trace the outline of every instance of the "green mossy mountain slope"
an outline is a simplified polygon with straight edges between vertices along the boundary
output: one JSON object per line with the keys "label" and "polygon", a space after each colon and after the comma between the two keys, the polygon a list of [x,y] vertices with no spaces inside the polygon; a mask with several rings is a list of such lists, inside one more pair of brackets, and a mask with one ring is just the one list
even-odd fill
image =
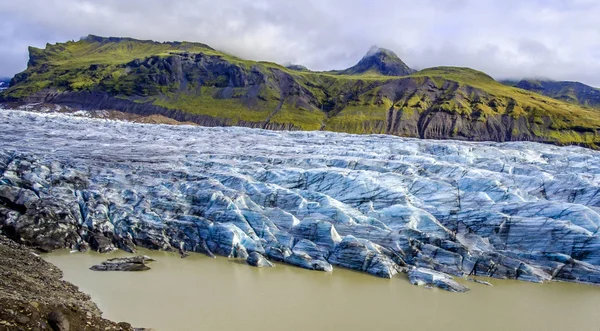
{"label": "green mossy mountain slope", "polygon": [[[46,102],[87,109],[111,109],[141,114],[160,114],[180,120],[191,121],[204,125],[235,125],[273,129],[306,130],[326,130],[356,133],[381,133],[424,138],[507,141],[525,140],[562,144],[576,144],[596,148],[600,145],[600,112],[501,84],[485,74],[468,68],[444,67],[431,68],[416,72],[399,66],[395,55],[387,54],[369,58],[365,66],[358,65],[345,71],[331,72],[316,72],[290,69],[273,63],[248,61],[215,50],[204,44],[183,42],[162,43],[124,38],[109,38],[90,36],[79,41],[47,45],[45,49],[30,48],[28,68],[14,77],[9,88],[1,94],[4,101],[21,102]],[[383,72],[367,69],[390,68],[389,59],[393,59],[391,67],[403,70]],[[384,59],[388,63],[380,63],[378,59]]]}
{"label": "green mossy mountain slope", "polygon": [[557,81],[533,79],[524,79],[516,81],[506,80],[500,82],[503,84],[531,91],[553,98],[567,102],[595,108],[600,108],[600,89],[578,82],[564,81]]}

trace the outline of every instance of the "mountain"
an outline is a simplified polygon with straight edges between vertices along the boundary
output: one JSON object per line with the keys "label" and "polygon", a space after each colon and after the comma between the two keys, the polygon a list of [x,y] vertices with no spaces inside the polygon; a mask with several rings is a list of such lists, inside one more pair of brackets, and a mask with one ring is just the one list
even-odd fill
{"label": "mountain", "polygon": [[10,79],[11,78],[0,78],[0,91],[8,88],[9,87]]}
{"label": "mountain", "polygon": [[354,66],[345,70],[341,71],[341,74],[352,75],[363,74],[367,74],[389,76],[404,76],[412,74],[415,70],[410,69],[395,53],[387,49],[376,47],[378,46],[373,46],[361,60]]}
{"label": "mountain", "polygon": [[30,47],[28,67],[12,79],[10,88],[1,93],[1,99],[12,104],[42,102],[84,109],[109,109],[144,115],[159,114],[184,122],[188,121],[207,126],[239,126],[293,130],[324,130],[354,133],[378,133],[420,138],[507,141],[535,141],[558,144],[574,144],[596,148],[600,145],[600,112],[501,84],[485,74],[468,68],[440,67],[427,69],[407,75],[382,69],[395,67],[399,64],[389,52],[379,49],[373,50],[354,67],[336,72],[295,71],[274,63],[248,61],[218,51],[204,44],[185,42],[157,42],[131,39],[89,36],[81,40],[47,45],[44,49]]}
{"label": "mountain", "polygon": [[302,65],[292,64],[284,66],[288,69],[296,71],[308,71],[310,70],[306,67]]}
{"label": "mountain", "polygon": [[503,84],[531,91],[563,101],[589,107],[600,108],[600,89],[589,86],[579,82],[542,80],[532,79],[524,79],[519,81],[509,80],[501,81]]}

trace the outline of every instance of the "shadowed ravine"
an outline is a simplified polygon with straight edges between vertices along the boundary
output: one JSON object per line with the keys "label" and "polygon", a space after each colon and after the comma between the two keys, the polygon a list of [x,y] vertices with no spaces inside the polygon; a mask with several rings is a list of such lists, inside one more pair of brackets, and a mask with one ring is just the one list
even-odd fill
{"label": "shadowed ravine", "polygon": [[478,143],[408,139],[379,135],[364,136],[319,132],[277,132],[254,129],[158,126],[2,110],[0,114],[0,132],[3,138],[0,153],[0,209],[3,231],[23,243],[48,251],[65,247],[83,250],[89,248],[104,252],[119,248],[131,251],[137,246],[158,250],[189,251],[244,259],[252,252],[260,253],[276,263],[280,261],[307,269],[330,271],[338,266],[388,278],[405,271],[414,283],[427,283],[451,290],[463,290],[447,276],[483,276],[539,282],[553,280],[600,283],[600,214],[600,153],[589,149],[528,143]]}

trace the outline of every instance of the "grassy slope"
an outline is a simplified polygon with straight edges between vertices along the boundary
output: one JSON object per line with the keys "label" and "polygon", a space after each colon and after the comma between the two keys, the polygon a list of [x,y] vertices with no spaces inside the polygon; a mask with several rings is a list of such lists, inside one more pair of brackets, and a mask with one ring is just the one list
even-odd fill
{"label": "grassy slope", "polygon": [[[528,91],[502,85],[483,73],[468,68],[438,67],[423,70],[408,77],[398,78],[398,80],[413,80],[423,86],[415,88],[416,93],[407,95],[397,101],[384,97],[375,89],[363,94],[358,101],[345,108],[340,114],[329,123],[327,128],[337,131],[358,131],[362,129],[383,133],[382,127],[374,125],[378,122],[385,122],[388,110],[393,106],[399,110],[414,109],[421,113],[432,107],[466,116],[475,116],[483,121],[488,116],[507,114],[514,117],[525,116],[533,122],[543,122],[546,117],[552,120],[551,128],[559,130],[574,130],[594,132],[600,125],[600,112],[560,101]],[[557,132],[550,132],[558,142],[587,142],[571,136],[570,132]],[[428,97],[426,82],[432,82],[436,88],[447,93],[434,99]],[[598,139],[594,133],[587,138],[592,141]],[[540,135],[546,134],[539,131]]]}
{"label": "grassy slope", "polygon": [[[564,102],[529,91],[506,86],[497,82],[485,74],[477,71],[465,68],[457,68],[439,67],[441,68],[426,69],[418,73],[417,76],[425,76],[438,78],[438,81],[447,80],[452,80],[464,85],[485,91],[490,95],[498,99],[507,101],[506,107],[510,103],[514,103],[514,108],[507,112],[513,116],[528,116],[537,117],[550,116],[555,122],[553,127],[559,129],[566,128],[570,128],[574,126],[580,126],[583,128],[598,128],[600,125],[600,112],[593,109],[586,108]],[[485,104],[478,105],[483,113],[488,114],[498,113],[498,110]],[[497,109],[503,109],[500,105]],[[469,98],[465,94],[464,98]]]}
{"label": "grassy slope", "polygon": [[556,81],[532,79],[525,79],[518,81],[505,80],[500,82],[503,84],[528,90],[556,99],[575,104],[596,108],[600,108],[600,89],[577,82],[563,81]]}
{"label": "grassy slope", "polygon": [[[551,132],[536,132],[536,135],[546,136],[558,143],[577,143],[591,145],[599,143],[596,131],[600,126],[600,112],[553,99],[528,91],[500,84],[483,73],[466,68],[444,67],[426,69],[409,76],[391,77],[366,73],[362,75],[343,75],[333,72],[294,71],[273,63],[247,61],[217,51],[203,44],[183,42],[179,43],[162,43],[128,39],[89,37],[81,41],[47,45],[46,50],[30,48],[30,61],[27,70],[13,78],[13,86],[4,93],[5,99],[22,99],[36,92],[49,88],[61,91],[107,91],[115,96],[223,119],[233,125],[243,122],[263,122],[309,130],[323,129],[356,133],[385,133],[389,111],[396,111],[410,116],[432,110],[449,112],[484,121],[488,116],[503,115],[527,118],[532,124],[551,120]],[[262,83],[231,86],[231,75],[203,73],[177,73],[175,69],[166,69],[157,65],[170,66],[170,58],[176,54],[201,54],[220,66],[245,77],[260,75]],[[147,63],[143,65],[132,65],[134,61]],[[283,85],[282,75],[290,79]],[[163,77],[166,70],[172,77]]]}

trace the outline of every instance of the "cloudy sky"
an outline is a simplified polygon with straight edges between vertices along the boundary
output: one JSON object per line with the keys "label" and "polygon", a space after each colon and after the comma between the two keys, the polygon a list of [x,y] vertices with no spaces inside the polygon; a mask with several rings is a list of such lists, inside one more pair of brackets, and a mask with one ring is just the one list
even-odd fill
{"label": "cloudy sky", "polygon": [[600,87],[600,1],[592,0],[271,0],[1,0],[0,5],[0,76],[11,76],[25,68],[27,60],[27,45],[42,47],[48,42],[52,43],[74,39],[90,34],[106,36],[127,36],[144,39],[200,41],[218,49],[249,59],[302,64],[314,70],[342,69],[355,64],[373,44],[393,50],[410,66],[417,69],[441,65],[466,66],[487,72],[496,78],[543,77],[559,80],[576,80]]}

